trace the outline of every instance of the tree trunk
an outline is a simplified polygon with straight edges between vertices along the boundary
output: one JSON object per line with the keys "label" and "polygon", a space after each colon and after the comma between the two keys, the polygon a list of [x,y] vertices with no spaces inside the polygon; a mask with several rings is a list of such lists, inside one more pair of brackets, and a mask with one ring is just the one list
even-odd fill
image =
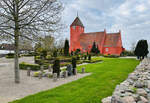
{"label": "tree trunk", "polygon": [[19,25],[18,18],[19,20],[18,16],[19,12],[18,14],[18,7],[19,1],[17,0],[15,0],[15,6],[14,4],[15,8],[14,6],[15,10],[14,8],[15,12],[14,10],[15,14],[14,17],[15,23],[15,27],[14,31],[15,39],[14,37],[15,41],[15,61],[14,65],[15,73],[15,83],[20,83],[20,79],[19,66],[19,59],[18,61],[19,57],[19,34],[20,28],[19,30]]}
{"label": "tree trunk", "polygon": [[15,61],[14,65],[15,73],[15,83],[20,83],[20,79],[19,70],[19,59],[18,61],[19,57],[19,30],[17,27],[15,30]]}

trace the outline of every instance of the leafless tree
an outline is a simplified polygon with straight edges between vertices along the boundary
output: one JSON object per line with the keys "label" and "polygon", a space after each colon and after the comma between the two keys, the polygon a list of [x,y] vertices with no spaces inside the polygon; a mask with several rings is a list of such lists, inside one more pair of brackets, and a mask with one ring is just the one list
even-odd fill
{"label": "leafless tree", "polygon": [[136,46],[136,42],[132,42],[131,47],[131,52],[134,52]]}
{"label": "leafless tree", "polygon": [[0,34],[1,40],[8,39],[13,39],[15,46],[15,63],[14,67],[15,73],[15,83],[19,83],[20,82],[19,69],[18,61],[19,47],[19,38],[22,37],[26,38],[27,39],[34,40],[43,35],[48,35],[51,31],[51,34],[61,28],[61,24],[60,23],[62,7],[61,3],[57,0],[1,0],[0,3]]}

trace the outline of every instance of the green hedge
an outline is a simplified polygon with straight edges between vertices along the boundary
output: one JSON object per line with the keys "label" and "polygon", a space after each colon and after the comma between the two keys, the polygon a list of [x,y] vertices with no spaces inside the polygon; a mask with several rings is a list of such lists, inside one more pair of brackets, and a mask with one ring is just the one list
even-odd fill
{"label": "green hedge", "polygon": [[8,53],[8,55],[7,53],[5,57],[8,58],[14,58],[15,54],[14,56],[14,53]]}
{"label": "green hedge", "polygon": [[113,58],[117,58],[121,56],[113,55],[104,55],[104,57]]}
{"label": "green hedge", "polygon": [[[23,62],[19,64],[19,68],[23,70],[27,70],[28,67],[32,68],[30,69],[34,71],[40,70],[40,65],[36,64],[30,64]],[[48,69],[49,64],[44,64],[43,67],[44,65],[44,69]]]}
{"label": "green hedge", "polygon": [[102,62],[102,60],[85,60],[82,62],[87,63],[93,63]]}
{"label": "green hedge", "polygon": [[[9,59],[16,57],[15,56],[15,54],[13,53],[8,53],[8,55],[7,53],[5,57]],[[21,57],[20,54],[19,57]]]}

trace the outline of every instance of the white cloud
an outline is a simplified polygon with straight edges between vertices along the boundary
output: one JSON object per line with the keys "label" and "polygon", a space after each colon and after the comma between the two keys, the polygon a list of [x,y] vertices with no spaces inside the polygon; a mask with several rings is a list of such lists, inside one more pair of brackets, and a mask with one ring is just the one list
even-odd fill
{"label": "white cloud", "polygon": [[140,4],[142,5],[138,5],[136,8],[136,9],[138,12],[142,12],[146,10],[147,9],[144,4]]}

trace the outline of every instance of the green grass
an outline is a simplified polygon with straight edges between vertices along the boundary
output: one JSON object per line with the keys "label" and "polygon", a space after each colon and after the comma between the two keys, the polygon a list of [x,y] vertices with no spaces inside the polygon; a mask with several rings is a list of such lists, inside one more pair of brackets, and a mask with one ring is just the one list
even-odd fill
{"label": "green grass", "polygon": [[103,58],[103,62],[101,63],[94,64],[90,64],[78,67],[79,71],[82,67],[85,67],[86,68],[86,72],[90,72],[93,74],[73,82],[60,86],[56,88],[38,93],[34,95],[28,96],[22,99],[12,102],[13,103],[101,103],[101,99],[108,96],[112,95],[112,93],[114,90],[116,85],[120,83],[126,79],[129,73],[133,71],[136,66],[139,62],[134,59],[130,59],[108,58]]}

